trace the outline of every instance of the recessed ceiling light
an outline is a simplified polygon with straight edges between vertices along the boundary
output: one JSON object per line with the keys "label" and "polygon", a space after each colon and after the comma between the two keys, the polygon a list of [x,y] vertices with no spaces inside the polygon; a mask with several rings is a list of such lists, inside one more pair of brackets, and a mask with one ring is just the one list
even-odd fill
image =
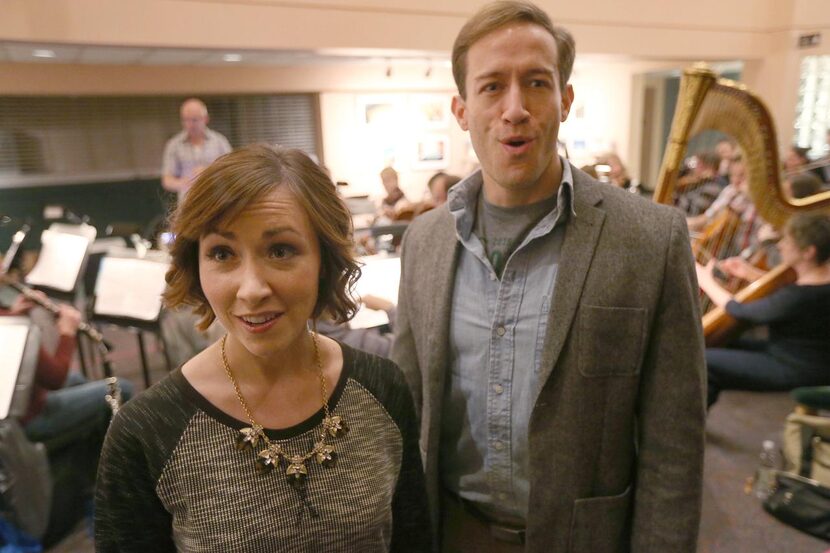
{"label": "recessed ceiling light", "polygon": [[230,54],[225,54],[223,57],[223,61],[228,62],[238,62],[242,60],[242,56],[240,54],[228,53]]}
{"label": "recessed ceiling light", "polygon": [[36,49],[32,51],[32,56],[38,58],[55,58],[56,56],[55,51],[48,49]]}

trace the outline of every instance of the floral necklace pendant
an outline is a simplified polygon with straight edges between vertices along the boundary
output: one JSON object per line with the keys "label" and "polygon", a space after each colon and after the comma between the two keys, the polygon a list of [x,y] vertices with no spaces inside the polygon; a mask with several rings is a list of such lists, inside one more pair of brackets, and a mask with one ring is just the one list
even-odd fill
{"label": "floral necklace pendant", "polygon": [[337,465],[338,455],[334,445],[326,443],[326,437],[340,438],[348,434],[349,428],[344,419],[336,414],[324,418],[319,438],[310,452],[304,455],[289,455],[277,444],[271,441],[265,434],[263,427],[257,424],[241,429],[237,434],[235,440],[236,449],[242,451],[256,448],[261,442],[266,447],[257,454],[255,462],[256,472],[261,475],[271,473],[275,467],[285,464],[285,469],[284,473],[288,482],[294,489],[301,490],[305,489],[309,474],[306,462],[313,457],[322,468],[333,468]]}

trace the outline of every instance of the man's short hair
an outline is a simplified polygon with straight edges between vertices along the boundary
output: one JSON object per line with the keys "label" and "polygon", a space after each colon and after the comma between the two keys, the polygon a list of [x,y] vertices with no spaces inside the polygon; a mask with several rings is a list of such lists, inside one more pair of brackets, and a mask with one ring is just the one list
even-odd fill
{"label": "man's short hair", "polygon": [[553,24],[550,18],[542,9],[530,2],[523,0],[500,0],[484,6],[465,23],[455,40],[452,52],[452,71],[460,96],[466,99],[466,94],[467,54],[472,45],[490,33],[512,23],[529,23],[542,27],[554,38],[557,48],[558,60],[557,64],[560,88],[564,91],[570,78],[575,56],[575,42],[569,31]]}

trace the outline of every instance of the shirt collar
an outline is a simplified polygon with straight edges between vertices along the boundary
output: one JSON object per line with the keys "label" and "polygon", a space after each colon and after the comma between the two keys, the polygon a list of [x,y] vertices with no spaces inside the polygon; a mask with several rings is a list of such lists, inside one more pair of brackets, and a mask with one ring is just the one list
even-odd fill
{"label": "shirt collar", "polygon": [[[472,231],[475,220],[475,208],[483,182],[482,170],[478,169],[449,190],[447,204],[450,212],[456,223],[456,229],[460,237],[467,238]],[[561,214],[567,212],[572,216],[576,217],[573,199],[573,173],[570,163],[560,156],[560,161],[563,169],[560,184],[557,190],[557,207],[552,213]],[[545,217],[544,221],[548,220],[549,230],[559,218],[559,214],[555,217]]]}

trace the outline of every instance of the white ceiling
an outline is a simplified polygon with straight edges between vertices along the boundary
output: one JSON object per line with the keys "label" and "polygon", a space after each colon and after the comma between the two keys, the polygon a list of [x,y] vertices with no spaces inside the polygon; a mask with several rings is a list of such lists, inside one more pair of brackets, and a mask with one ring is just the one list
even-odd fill
{"label": "white ceiling", "polygon": [[[359,49],[291,50],[274,50],[270,51],[238,50],[233,51],[204,49],[158,48],[20,43],[0,41],[0,62],[45,63],[64,63],[138,65],[282,65],[360,63],[372,62],[381,63],[408,61],[420,63],[429,62],[448,62],[448,53],[394,50]],[[52,58],[34,57],[35,50],[50,50],[56,55]],[[228,53],[242,56],[239,62],[228,62],[222,58]]]}

